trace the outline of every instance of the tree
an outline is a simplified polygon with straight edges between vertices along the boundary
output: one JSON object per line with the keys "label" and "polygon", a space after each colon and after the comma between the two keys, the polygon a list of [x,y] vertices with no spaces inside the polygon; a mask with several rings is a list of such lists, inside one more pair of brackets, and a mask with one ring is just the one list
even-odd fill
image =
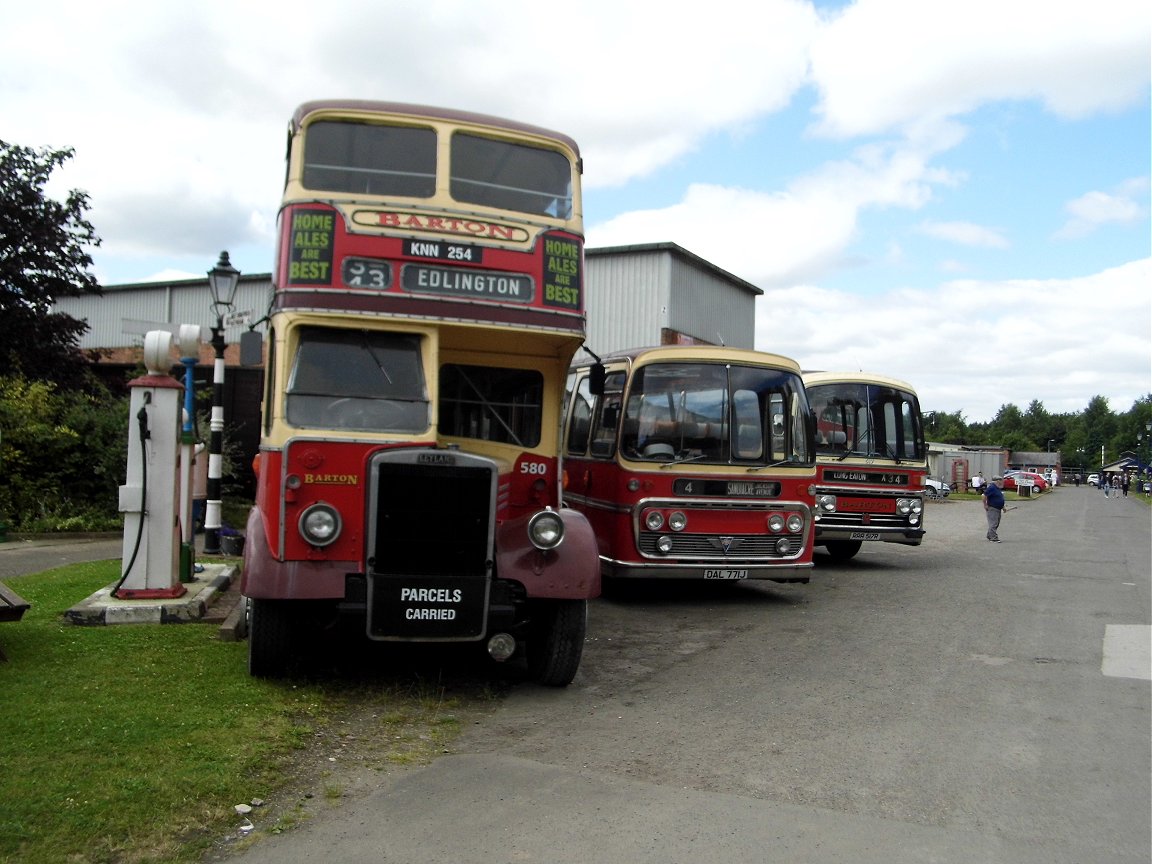
{"label": "tree", "polygon": [[93,263],[88,249],[101,243],[85,216],[89,198],[83,191],[71,190],[62,203],[47,196],[43,190],[53,171],[73,156],[73,150],[32,149],[0,141],[0,375],[22,375],[30,379],[50,381],[66,387],[76,387],[86,380],[86,363],[77,343],[88,323],[51,309],[58,298],[102,293],[95,277],[88,269]]}
{"label": "tree", "polygon": [[1116,457],[1115,451],[1107,453],[1105,447],[1115,434],[1117,429],[1117,418],[1110,408],[1106,398],[1098,395],[1092,398],[1082,416],[1084,433],[1087,447],[1086,460],[1091,465],[1097,458],[1105,464]]}

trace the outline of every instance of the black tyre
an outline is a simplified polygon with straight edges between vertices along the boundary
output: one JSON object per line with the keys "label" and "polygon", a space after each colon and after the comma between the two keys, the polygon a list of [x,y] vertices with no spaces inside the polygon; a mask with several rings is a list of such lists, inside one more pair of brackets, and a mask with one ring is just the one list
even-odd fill
{"label": "black tyre", "polygon": [[574,678],[581,660],[587,625],[587,600],[552,600],[548,601],[537,601],[532,632],[527,648],[527,659],[529,675],[541,685],[558,687],[567,686]]}
{"label": "black tyre", "polygon": [[293,630],[291,608],[283,601],[250,599],[248,612],[249,674],[254,677],[267,678],[281,677],[285,674],[291,654]]}
{"label": "black tyre", "polygon": [[825,544],[827,551],[832,559],[836,561],[846,561],[852,559],[859,551],[863,542],[858,540],[854,541],[848,541],[832,541]]}

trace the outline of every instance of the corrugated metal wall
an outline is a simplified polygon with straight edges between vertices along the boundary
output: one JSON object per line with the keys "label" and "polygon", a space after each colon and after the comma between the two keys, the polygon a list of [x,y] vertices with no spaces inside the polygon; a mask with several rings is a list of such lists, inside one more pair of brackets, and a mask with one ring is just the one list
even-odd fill
{"label": "corrugated metal wall", "polygon": [[[90,328],[79,341],[80,349],[130,347],[142,344],[144,331],[163,328],[150,325],[197,324],[202,327],[202,340],[206,341],[215,319],[206,279],[166,283],[148,283],[136,285],[106,286],[102,297],[61,298],[55,305],[56,310],[87,321]],[[249,312],[252,323],[258,320],[266,313],[272,294],[270,273],[241,277],[232,309],[234,313]],[[248,326],[239,324],[225,328],[225,341],[235,344]],[[267,328],[261,324],[258,328],[262,333]]]}
{"label": "corrugated metal wall", "polygon": [[759,289],[693,255],[675,244],[664,243],[585,250],[586,309],[588,322],[588,346],[599,355],[630,348],[659,345],[666,328],[706,342],[744,348],[754,348],[755,302]]}
{"label": "corrugated metal wall", "polygon": [[[760,290],[672,243],[585,250],[585,281],[589,347],[599,355],[630,348],[661,344],[663,330],[671,329],[705,342],[745,348],[754,348],[755,298]],[[124,348],[142,345],[143,333],[159,324],[200,324],[204,341],[215,321],[206,279],[161,283],[148,283],[106,286],[103,297],[61,298],[55,309],[87,320],[91,328],[81,339],[80,348]],[[252,323],[263,317],[272,298],[271,274],[242,275],[232,311],[249,311]],[[246,325],[226,326],[225,341],[236,344]]]}
{"label": "corrugated metal wall", "polygon": [[599,355],[634,347],[660,345],[662,327],[669,326],[670,261],[667,254],[653,251],[648,253],[587,256],[585,279],[588,346]]}
{"label": "corrugated metal wall", "polygon": [[671,312],[670,325],[673,329],[709,343],[749,349],[754,348],[755,327],[754,298],[745,290],[696,265],[691,261],[677,258],[673,261],[671,279]]}

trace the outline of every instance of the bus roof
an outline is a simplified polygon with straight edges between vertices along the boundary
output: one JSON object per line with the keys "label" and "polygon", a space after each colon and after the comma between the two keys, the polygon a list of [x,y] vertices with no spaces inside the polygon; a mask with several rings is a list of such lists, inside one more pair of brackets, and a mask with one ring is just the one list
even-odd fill
{"label": "bus roof", "polygon": [[308,114],[320,111],[335,111],[395,114],[502,128],[514,131],[557,140],[567,145],[579,160],[580,155],[578,146],[574,139],[563,133],[533,125],[492,115],[424,105],[385,101],[346,99],[322,99],[303,103],[296,110],[292,119],[292,132],[299,130]]}
{"label": "bus roof", "polygon": [[881,384],[905,391],[916,395],[916,389],[908,382],[888,376],[860,371],[855,372],[803,371],[804,386],[813,386],[822,384],[843,383]]}
{"label": "bus roof", "polygon": [[[762,364],[787,368],[799,374],[800,370],[799,364],[791,358],[781,355],[750,349],[710,345],[668,345],[636,348],[611,353],[601,358],[605,364],[624,359],[646,363],[651,362],[683,360]],[[577,366],[584,367],[593,365],[595,361],[589,360],[580,362]]]}

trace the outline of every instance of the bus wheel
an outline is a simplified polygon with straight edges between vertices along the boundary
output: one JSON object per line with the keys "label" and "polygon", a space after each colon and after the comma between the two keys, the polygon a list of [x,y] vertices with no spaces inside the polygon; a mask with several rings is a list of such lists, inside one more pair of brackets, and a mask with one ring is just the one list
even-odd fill
{"label": "bus wheel", "polygon": [[831,541],[825,544],[827,551],[832,559],[838,561],[846,561],[852,559],[859,551],[862,545],[862,541],[857,540],[855,541]]}
{"label": "bus wheel", "polygon": [[540,684],[558,687],[566,686],[573,680],[580,663],[586,633],[587,613],[587,600],[555,600],[551,601],[537,601],[538,607],[534,615],[535,621],[527,647],[528,651],[527,662],[530,676]]}
{"label": "bus wheel", "polygon": [[292,627],[291,610],[284,601],[251,599],[249,609],[248,635],[249,647],[249,674],[254,677],[281,677],[286,671],[292,644]]}

